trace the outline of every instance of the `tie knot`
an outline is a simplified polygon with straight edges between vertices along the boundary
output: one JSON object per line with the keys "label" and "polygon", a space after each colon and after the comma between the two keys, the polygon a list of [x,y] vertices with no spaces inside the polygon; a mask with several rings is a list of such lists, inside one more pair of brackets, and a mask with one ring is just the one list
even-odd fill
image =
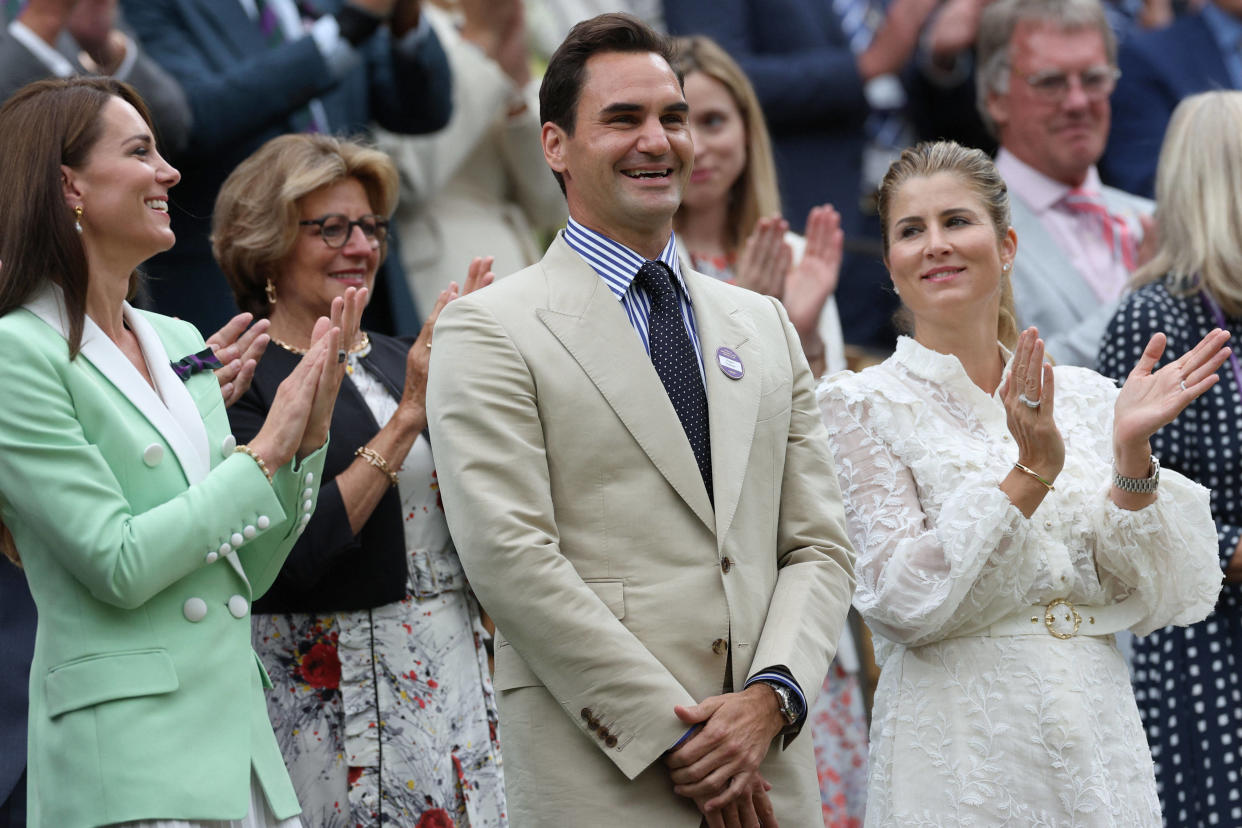
{"label": "tie knot", "polygon": [[1097,212],[1106,209],[1102,194],[1081,188],[1074,188],[1063,196],[1062,203],[1071,210]]}
{"label": "tie knot", "polygon": [[670,271],[667,265],[659,261],[646,261],[639,269],[635,280],[650,296],[654,303],[677,298],[670,275]]}

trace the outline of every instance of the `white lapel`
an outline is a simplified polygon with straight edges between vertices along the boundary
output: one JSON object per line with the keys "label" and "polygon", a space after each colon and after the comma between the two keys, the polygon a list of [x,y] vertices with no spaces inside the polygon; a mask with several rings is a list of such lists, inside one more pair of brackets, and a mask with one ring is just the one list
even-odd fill
{"label": "white lapel", "polygon": [[[209,469],[208,441],[205,428],[193,400],[170,366],[168,356],[154,328],[126,303],[124,307],[125,318],[138,338],[150,371],[163,400],[117,347],[89,317],[85,318],[80,354],[99,370],[159,432],[176,456],[189,484],[203,480]],[[62,335],[68,338],[68,321],[59,287],[50,285],[24,306]]]}

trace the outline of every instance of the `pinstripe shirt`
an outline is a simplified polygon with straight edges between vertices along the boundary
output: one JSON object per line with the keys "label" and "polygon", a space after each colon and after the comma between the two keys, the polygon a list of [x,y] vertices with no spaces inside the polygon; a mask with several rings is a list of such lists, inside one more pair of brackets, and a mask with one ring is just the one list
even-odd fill
{"label": "pinstripe shirt", "polygon": [[[637,333],[646,351],[650,356],[649,331],[650,298],[645,290],[634,283],[638,270],[647,260],[627,247],[579,224],[570,217],[562,234],[566,242],[602,279],[608,288],[621,303],[629,321]],[[681,271],[675,236],[671,234],[668,242],[658,259],[669,267],[673,274],[673,283],[678,295],[683,322],[697,358],[701,378],[705,381],[703,357],[692,305]]]}

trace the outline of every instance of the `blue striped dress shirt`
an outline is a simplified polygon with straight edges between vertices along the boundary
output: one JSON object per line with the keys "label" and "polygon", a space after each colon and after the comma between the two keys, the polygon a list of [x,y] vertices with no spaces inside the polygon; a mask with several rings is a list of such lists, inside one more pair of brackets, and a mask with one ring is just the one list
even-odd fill
{"label": "blue striped dress shirt", "polygon": [[[622,305],[627,317],[640,338],[646,351],[650,354],[648,335],[649,327],[650,299],[645,291],[633,283],[639,269],[647,260],[629,248],[570,219],[562,235],[566,242],[601,278]],[[697,357],[700,373],[705,381],[703,356],[691,301],[682,276],[675,235],[671,233],[669,241],[658,258],[670,268],[674,276],[673,282],[678,293],[683,321]],[[781,684],[793,690],[799,701],[799,717],[794,726],[800,726],[806,717],[807,707],[804,693],[791,674],[779,667],[769,667],[752,676],[746,683],[747,687],[759,681]],[[698,729],[696,725],[686,732],[671,749],[678,747]]]}
{"label": "blue striped dress shirt", "polygon": [[[639,268],[648,260],[629,248],[570,219],[562,235],[566,242],[602,279],[607,287],[621,303],[629,321],[637,333],[646,351],[650,356],[649,331],[650,298],[644,290],[633,284]],[[683,322],[697,358],[701,377],[705,382],[703,357],[692,305],[681,271],[675,236],[670,233],[670,239],[658,258],[672,270],[674,286],[677,290]]]}

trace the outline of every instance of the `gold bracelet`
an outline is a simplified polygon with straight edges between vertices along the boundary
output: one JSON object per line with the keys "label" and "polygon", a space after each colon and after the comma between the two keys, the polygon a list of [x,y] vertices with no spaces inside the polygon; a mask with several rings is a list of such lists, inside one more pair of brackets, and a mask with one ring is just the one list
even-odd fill
{"label": "gold bracelet", "polygon": [[1014,467],[1032,477],[1046,487],[1049,492],[1055,491],[1053,484],[1035,471],[1015,461]]}
{"label": "gold bracelet", "polygon": [[396,473],[392,469],[387,461],[377,452],[373,449],[367,446],[362,446],[356,450],[355,456],[361,457],[368,463],[386,475],[389,479],[392,486],[398,486],[398,478]]}
{"label": "gold bracelet", "polygon": [[244,444],[235,446],[234,453],[242,453],[247,455],[253,459],[266,478],[270,485],[273,481],[273,475],[262,458],[252,449],[247,445]]}

